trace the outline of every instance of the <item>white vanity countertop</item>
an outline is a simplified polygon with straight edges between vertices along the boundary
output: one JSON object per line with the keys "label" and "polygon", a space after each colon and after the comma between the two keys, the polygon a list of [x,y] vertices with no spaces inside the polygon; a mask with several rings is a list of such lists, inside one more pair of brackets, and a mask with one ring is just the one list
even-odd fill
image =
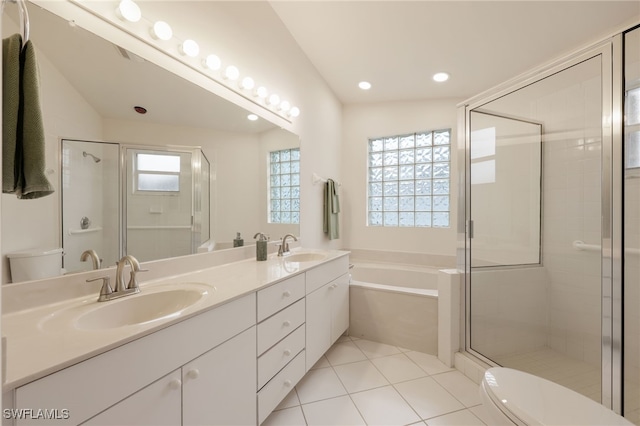
{"label": "white vanity countertop", "polygon": [[[70,322],[59,321],[58,317],[71,310],[86,312],[96,308],[98,295],[77,298],[2,315],[2,331],[6,341],[6,371],[2,390],[7,391],[161,329],[295,275],[340,257],[348,255],[348,251],[330,250],[313,250],[303,249],[305,253],[322,253],[327,257],[319,261],[291,262],[282,257],[272,256],[266,261],[260,262],[250,259],[196,271],[186,274],[140,283],[141,293],[106,302],[100,302],[100,306],[139,296],[158,288],[171,285],[179,289],[180,283],[196,283],[208,293],[199,301],[175,315],[140,324],[95,330],[79,330]],[[46,323],[53,319],[59,323]]]}

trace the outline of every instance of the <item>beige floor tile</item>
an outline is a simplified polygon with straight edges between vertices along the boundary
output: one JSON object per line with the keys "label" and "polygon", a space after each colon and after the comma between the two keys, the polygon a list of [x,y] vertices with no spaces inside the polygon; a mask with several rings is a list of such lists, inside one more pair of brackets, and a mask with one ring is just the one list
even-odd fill
{"label": "beige floor tile", "polygon": [[367,360],[353,363],[345,364],[333,367],[340,380],[349,393],[358,392],[371,389],[378,387],[389,385],[388,381],[375,367],[371,361]]}
{"label": "beige floor tile", "polygon": [[419,379],[395,384],[394,387],[418,414],[423,419],[428,419],[464,409],[465,407],[448,392],[434,380],[430,377],[426,377]]}
{"label": "beige floor tile", "polygon": [[363,352],[358,348],[354,342],[343,342],[334,344],[325,355],[330,364],[334,366],[337,365],[365,360],[367,359]]}
{"label": "beige floor tile", "polygon": [[298,384],[296,387],[298,397],[301,403],[304,404],[343,395],[348,393],[340,381],[333,369],[329,367],[309,371]]}
{"label": "beige floor tile", "polygon": [[442,416],[427,420],[426,421],[427,426],[484,426],[485,424],[469,410],[462,410]]}
{"label": "beige floor tile", "polygon": [[457,399],[467,407],[470,407],[478,405],[482,403],[479,392],[479,386],[470,379],[458,371],[449,372],[433,375],[432,378],[438,382],[443,387]]}
{"label": "beige floor tile", "polygon": [[390,355],[397,354],[401,352],[398,348],[394,346],[362,339],[354,342],[362,351],[369,359],[377,358]]}
{"label": "beige floor tile", "polygon": [[420,417],[415,412],[392,386],[388,386],[352,394],[351,397],[368,426],[379,425],[408,425],[420,421]]}
{"label": "beige floor tile", "polygon": [[325,356],[322,356],[311,368],[311,370],[321,368],[329,367],[331,366],[329,362]]}
{"label": "beige floor tile", "polygon": [[300,406],[300,402],[298,398],[297,393],[295,389],[292,389],[289,393],[276,408],[275,410],[279,410],[296,406]]}
{"label": "beige floor tile", "polygon": [[400,353],[395,355],[372,359],[371,361],[391,383],[398,383],[404,381],[420,378],[426,376],[426,372],[404,354]]}
{"label": "beige floor tile", "polygon": [[270,416],[260,425],[262,426],[302,426],[306,425],[305,419],[302,410],[300,406],[289,408],[272,412]]}
{"label": "beige floor tile", "polygon": [[356,407],[349,396],[343,396],[303,405],[302,408],[308,426],[343,426],[347,425],[352,426],[366,425],[359,413]]}

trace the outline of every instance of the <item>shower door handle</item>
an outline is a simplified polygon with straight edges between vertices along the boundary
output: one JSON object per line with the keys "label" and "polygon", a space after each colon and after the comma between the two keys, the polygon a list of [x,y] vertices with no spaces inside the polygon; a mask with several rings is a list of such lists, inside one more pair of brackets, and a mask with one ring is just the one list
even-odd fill
{"label": "shower door handle", "polygon": [[466,227],[467,234],[469,239],[472,239],[474,236],[474,225],[473,220],[467,220]]}

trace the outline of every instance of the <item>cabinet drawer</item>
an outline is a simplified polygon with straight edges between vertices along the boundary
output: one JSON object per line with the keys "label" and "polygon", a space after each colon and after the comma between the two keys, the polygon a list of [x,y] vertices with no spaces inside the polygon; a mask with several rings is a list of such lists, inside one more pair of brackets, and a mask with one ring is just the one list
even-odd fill
{"label": "cabinet drawer", "polygon": [[290,333],[304,323],[305,319],[305,301],[302,299],[280,312],[267,319],[258,325],[257,350],[259,356],[272,346]]}
{"label": "cabinet drawer", "polygon": [[341,257],[321,265],[306,272],[306,293],[309,294],[327,283],[341,276],[349,271],[349,256],[343,256]]}
{"label": "cabinet drawer", "polygon": [[303,351],[281,371],[258,392],[258,424],[262,423],[294,387],[297,383],[305,374],[305,352]]}
{"label": "cabinet drawer", "polygon": [[264,289],[257,292],[257,321],[259,322],[305,296],[305,274],[300,274]]}
{"label": "cabinet drawer", "polygon": [[258,390],[262,388],[272,377],[290,361],[305,347],[305,326],[300,326],[292,333],[258,358]]}

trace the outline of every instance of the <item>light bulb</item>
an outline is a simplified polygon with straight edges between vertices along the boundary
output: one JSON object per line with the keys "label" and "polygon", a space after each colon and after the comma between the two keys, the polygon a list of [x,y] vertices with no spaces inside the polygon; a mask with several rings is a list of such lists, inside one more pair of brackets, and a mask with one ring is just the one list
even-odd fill
{"label": "light bulb", "polygon": [[240,73],[237,67],[233,66],[234,65],[229,65],[225,70],[224,74],[224,78],[234,81],[238,79]]}
{"label": "light bulb", "polygon": [[240,86],[242,89],[251,90],[253,89],[255,85],[255,81],[250,77],[244,77],[241,82],[240,85]]}
{"label": "light bulb", "polygon": [[210,53],[203,61],[203,65],[204,67],[215,71],[220,69],[222,64],[220,59],[217,55],[211,54]]}
{"label": "light bulb", "polygon": [[193,40],[189,39],[187,39],[179,46],[179,50],[181,54],[186,55],[191,57],[195,57],[198,56],[199,52],[199,47],[197,43]]}
{"label": "light bulb", "polygon": [[121,0],[116,10],[116,14],[120,19],[125,20],[131,22],[138,22],[141,18],[141,11],[138,5],[131,0]]}
{"label": "light bulb", "polygon": [[277,106],[280,102],[280,98],[277,94],[273,94],[269,96],[268,100],[268,104],[270,105]]}
{"label": "light bulb", "polygon": [[300,115],[300,111],[299,108],[294,106],[289,111],[288,115],[291,117],[297,117]]}
{"label": "light bulb", "polygon": [[158,39],[166,41],[171,39],[173,35],[171,27],[166,22],[162,21],[156,21],[152,27],[150,31],[151,35],[154,39]]}
{"label": "light bulb", "polygon": [[443,82],[448,80],[449,79],[449,75],[448,74],[443,72],[438,72],[440,73],[436,73],[433,77],[433,80],[437,82]]}
{"label": "light bulb", "polygon": [[291,107],[290,103],[287,101],[285,100],[281,102],[278,108],[280,110],[286,113]]}
{"label": "light bulb", "polygon": [[363,90],[367,90],[371,89],[372,86],[371,83],[370,83],[366,81],[362,81],[358,83],[359,88]]}
{"label": "light bulb", "polygon": [[255,114],[250,114],[246,117],[251,121],[255,121],[258,120],[259,117]]}
{"label": "light bulb", "polygon": [[268,95],[268,91],[265,86],[260,86],[255,90],[254,95],[264,100],[265,99],[266,99]]}

